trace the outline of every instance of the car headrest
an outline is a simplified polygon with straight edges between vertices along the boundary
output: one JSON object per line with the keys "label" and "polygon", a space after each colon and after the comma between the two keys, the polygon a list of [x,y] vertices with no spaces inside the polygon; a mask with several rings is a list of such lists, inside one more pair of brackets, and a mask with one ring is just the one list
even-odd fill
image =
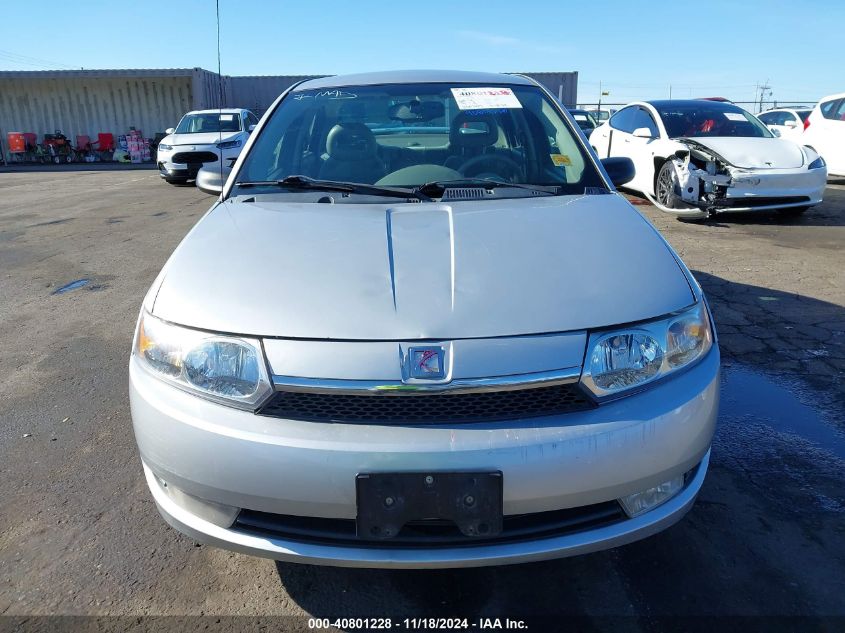
{"label": "car headrest", "polygon": [[454,147],[486,147],[495,144],[499,136],[499,132],[495,117],[489,114],[482,114],[469,111],[462,111],[457,114],[450,125],[450,145]]}
{"label": "car headrest", "polygon": [[333,126],[328,134],[326,142],[326,152],[332,158],[343,161],[354,161],[371,158],[376,155],[377,146],[375,136],[367,126],[358,122],[345,122]]}

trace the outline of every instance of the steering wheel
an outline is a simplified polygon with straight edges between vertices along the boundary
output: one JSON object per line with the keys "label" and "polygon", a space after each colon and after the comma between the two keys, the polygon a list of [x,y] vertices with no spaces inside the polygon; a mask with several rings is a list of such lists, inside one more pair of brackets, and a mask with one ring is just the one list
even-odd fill
{"label": "steering wheel", "polygon": [[[471,158],[461,165],[459,170],[463,176],[468,177],[478,176],[478,173],[472,173],[472,169],[495,163],[499,166],[503,167],[507,176],[494,169],[493,170],[499,177],[518,177],[522,171],[522,167],[513,159],[503,155],[497,154],[482,154]],[[478,169],[477,172],[487,171],[491,171],[488,169]]]}

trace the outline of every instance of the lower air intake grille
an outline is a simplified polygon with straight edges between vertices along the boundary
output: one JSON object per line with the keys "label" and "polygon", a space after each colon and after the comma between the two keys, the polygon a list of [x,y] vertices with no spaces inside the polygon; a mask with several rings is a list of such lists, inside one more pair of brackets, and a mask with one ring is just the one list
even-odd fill
{"label": "lower air intake grille", "polygon": [[513,542],[564,535],[612,524],[626,519],[625,515],[616,500],[589,506],[537,513],[504,516],[502,533],[490,538],[476,538],[464,536],[452,522],[439,520],[424,520],[408,522],[396,537],[377,542],[358,539],[356,535],[356,521],[352,519],[334,519],[273,514],[242,509],[233,528],[244,532],[304,542],[343,546],[386,548],[397,547],[448,547],[458,545],[477,545]]}
{"label": "lower air intake grille", "polygon": [[218,160],[217,156],[214,152],[200,151],[198,152],[180,152],[173,155],[171,162],[181,164],[194,164],[199,163],[214,162]]}
{"label": "lower air intake grille", "polygon": [[594,405],[575,384],[560,385],[491,392],[419,394],[415,395],[355,395],[306,392],[278,391],[257,413],[261,415],[287,419],[322,422],[374,424],[444,424],[478,422],[548,416],[591,409]]}

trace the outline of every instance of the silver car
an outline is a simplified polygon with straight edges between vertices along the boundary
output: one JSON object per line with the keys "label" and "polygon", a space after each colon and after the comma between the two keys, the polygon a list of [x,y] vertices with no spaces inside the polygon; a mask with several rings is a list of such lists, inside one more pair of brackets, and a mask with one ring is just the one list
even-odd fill
{"label": "silver car", "polygon": [[656,230],[613,187],[634,177],[628,158],[597,159],[577,131],[576,123],[544,88],[526,76],[418,71],[320,78],[298,84],[279,97],[252,134],[214,205],[176,249],[143,301],[129,366],[132,420],[147,482],[162,516],[173,527],[204,543],[284,561],[359,567],[456,567],[520,563],[597,551],[640,539],[672,525],[690,509],[705,477],[719,401],[719,354],[708,305],[696,280]]}

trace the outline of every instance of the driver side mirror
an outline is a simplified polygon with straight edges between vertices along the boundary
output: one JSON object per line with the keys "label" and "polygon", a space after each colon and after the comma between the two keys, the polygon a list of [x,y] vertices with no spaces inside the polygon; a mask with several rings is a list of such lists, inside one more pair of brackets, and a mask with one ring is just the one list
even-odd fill
{"label": "driver side mirror", "polygon": [[617,187],[632,181],[636,173],[634,163],[630,158],[624,157],[612,157],[610,158],[605,158],[600,161],[610,179],[612,184]]}
{"label": "driver side mirror", "polygon": [[174,133],[175,132],[175,128],[170,127],[165,130],[165,134],[170,135]]}
{"label": "driver side mirror", "polygon": [[771,131],[775,137],[781,137],[781,131],[775,128],[770,128]]}
{"label": "driver side mirror", "polygon": [[248,133],[252,133],[255,130],[256,126],[255,124],[250,124],[248,127]]}
{"label": "driver side mirror", "polygon": [[646,127],[642,127],[634,130],[632,134],[634,137],[651,139],[655,137],[650,130]]}
{"label": "driver side mirror", "polygon": [[798,125],[796,121],[792,120],[787,120],[784,124],[784,126],[790,128],[794,128],[798,127]]}

